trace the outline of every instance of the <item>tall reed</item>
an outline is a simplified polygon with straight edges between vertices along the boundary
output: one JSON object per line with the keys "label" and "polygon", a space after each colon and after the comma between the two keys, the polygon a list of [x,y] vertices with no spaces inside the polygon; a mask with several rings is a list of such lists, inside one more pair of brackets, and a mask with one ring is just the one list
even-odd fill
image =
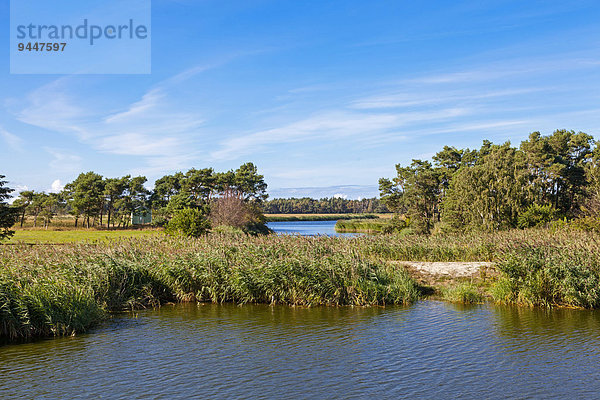
{"label": "tall reed", "polygon": [[191,301],[279,303],[298,305],[381,305],[413,302],[420,294],[420,288],[404,270],[363,256],[345,241],[337,239],[273,236],[262,238],[231,235],[212,235],[201,239],[155,237],[124,240],[102,244],[75,244],[60,246],[3,246],[0,250],[0,336],[12,338],[80,332],[101,319],[106,312],[153,306],[169,301]]}

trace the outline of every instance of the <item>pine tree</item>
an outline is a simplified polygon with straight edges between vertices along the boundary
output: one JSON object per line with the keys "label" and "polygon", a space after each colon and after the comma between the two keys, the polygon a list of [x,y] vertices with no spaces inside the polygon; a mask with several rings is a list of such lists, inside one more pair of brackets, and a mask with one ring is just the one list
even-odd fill
{"label": "pine tree", "polygon": [[8,182],[3,180],[5,177],[4,175],[0,175],[0,240],[13,235],[15,232],[8,229],[15,224],[18,219],[19,213],[19,209],[11,206],[5,201],[10,198],[11,194],[14,190],[5,186]]}

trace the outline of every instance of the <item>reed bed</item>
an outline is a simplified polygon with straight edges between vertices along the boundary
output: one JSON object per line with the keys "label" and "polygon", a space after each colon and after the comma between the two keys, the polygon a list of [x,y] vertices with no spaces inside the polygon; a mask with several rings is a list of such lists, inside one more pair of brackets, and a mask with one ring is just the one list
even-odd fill
{"label": "reed bed", "polygon": [[496,301],[501,302],[543,307],[562,306],[585,308],[600,308],[600,237],[598,233],[574,230],[560,230],[555,232],[547,229],[532,229],[528,230],[515,230],[493,233],[478,233],[458,235],[406,236],[396,239],[391,236],[382,235],[373,240],[366,241],[362,252],[382,259],[412,261],[490,261],[495,263],[499,277],[491,289],[491,295]]}
{"label": "reed bed", "polygon": [[200,239],[153,237],[121,240],[108,243],[67,244],[59,246],[36,246],[18,245],[0,246],[0,337],[13,339],[33,336],[62,335],[80,332],[102,319],[109,312],[153,306],[166,302],[188,301],[279,303],[294,305],[379,305],[408,303],[417,300],[421,289],[404,270],[364,257],[347,241],[330,238],[310,238],[283,236],[256,238],[239,235],[211,235]]}
{"label": "reed bed", "polygon": [[[111,312],[157,306],[166,302],[206,302],[273,303],[296,305],[380,305],[409,303],[418,299],[424,291],[404,269],[389,261],[493,261],[500,275],[491,292],[497,301],[544,306],[558,305],[591,308],[600,308],[600,238],[598,234],[575,231],[528,230],[486,234],[419,236],[382,235],[344,238],[273,235],[262,237],[228,234],[214,234],[198,239],[172,238],[159,234],[147,237],[125,238],[104,242],[72,243],[54,246],[17,244],[0,246],[0,338],[14,339],[53,335],[66,335],[84,331]],[[447,298],[473,302],[473,287],[447,292]]]}
{"label": "reed bed", "polygon": [[369,219],[367,220],[353,217],[352,219],[342,219],[338,220],[335,226],[335,230],[338,232],[362,232],[371,233],[382,232],[384,228],[390,225],[390,219]]}
{"label": "reed bed", "polygon": [[[410,235],[404,236],[380,235],[372,237],[358,238],[361,244],[359,253],[377,260],[420,261],[489,261],[494,263],[499,276],[492,286],[489,294],[498,302],[547,307],[562,306],[584,308],[600,308],[600,235],[596,233],[569,229],[554,231],[547,229],[530,229],[528,230],[515,230],[493,233],[481,233],[423,236]],[[461,289],[455,293],[447,293],[448,298],[461,298],[454,295],[466,291]]]}
{"label": "reed bed", "polygon": [[484,295],[481,293],[479,288],[475,285],[469,282],[463,282],[456,285],[441,289],[442,298],[447,301],[463,303],[481,303],[484,299]]}

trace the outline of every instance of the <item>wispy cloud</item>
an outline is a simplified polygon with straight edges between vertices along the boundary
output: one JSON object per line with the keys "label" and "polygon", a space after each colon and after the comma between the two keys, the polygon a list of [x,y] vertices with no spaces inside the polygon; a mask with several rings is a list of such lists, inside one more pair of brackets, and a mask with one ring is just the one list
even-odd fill
{"label": "wispy cloud", "polygon": [[215,160],[233,159],[264,149],[270,145],[305,141],[314,139],[325,140],[341,140],[348,138],[367,135],[371,139],[378,135],[405,125],[419,121],[441,120],[467,114],[470,110],[455,108],[422,112],[411,112],[395,114],[381,113],[362,113],[349,110],[334,111],[314,116],[277,128],[252,133],[228,139],[222,142],[222,148],[210,154]]}
{"label": "wispy cloud", "polygon": [[0,127],[0,135],[8,147],[14,151],[20,152],[23,151],[22,144],[23,144],[23,140],[17,136]]}
{"label": "wispy cloud", "polygon": [[85,137],[84,122],[92,116],[91,112],[80,106],[74,96],[68,93],[68,88],[69,80],[66,78],[61,78],[40,87],[27,95],[26,99],[28,104],[16,115],[17,119],[25,123],[35,126],[54,131],[68,133],[76,133]]}
{"label": "wispy cloud", "polygon": [[[523,129],[523,134],[530,130],[536,114],[543,111],[531,107],[537,103],[529,99],[538,98],[541,93],[547,96],[569,90],[564,83],[557,83],[551,78],[554,74],[593,68],[592,58],[579,53],[573,53],[568,60],[555,56],[527,59],[494,61],[462,70],[427,73],[418,76],[380,84],[379,90],[367,95],[358,95],[335,108],[292,121],[282,122],[280,126],[232,135],[221,142],[221,147],[211,153],[212,160],[229,160],[252,154],[274,152],[281,145],[303,142],[319,144],[336,142],[343,146],[348,140],[366,147],[371,148],[420,136],[440,134],[460,134],[479,130],[493,138],[495,134],[504,135],[511,129]],[[303,88],[285,94],[303,93]],[[274,114],[279,108],[272,108]],[[547,79],[540,80],[541,75]]]}
{"label": "wispy cloud", "polygon": [[547,57],[530,59],[522,57],[491,62],[468,69],[455,71],[424,74],[413,78],[400,80],[399,84],[424,84],[428,85],[451,84],[461,84],[465,83],[470,85],[478,83],[510,79],[519,76],[528,76],[554,73],[558,72],[594,68],[597,60],[593,53],[577,51],[570,53],[564,53]]}
{"label": "wispy cloud", "polygon": [[[149,170],[153,170],[153,159],[169,157],[184,159],[191,153],[196,153],[193,144],[204,121],[192,107],[183,107],[176,100],[172,92],[179,86],[209,67],[195,67],[166,79],[145,92],[140,99],[116,111],[108,110],[92,105],[81,106],[82,99],[76,95],[75,83],[67,78],[60,78],[33,91],[27,96],[26,105],[16,113],[17,119],[25,123],[63,134],[73,135],[81,142],[90,146],[97,151],[110,154],[140,157],[147,162]],[[51,163],[53,168],[69,169],[80,163],[80,159],[49,148],[49,151],[55,158]]]}
{"label": "wispy cloud", "polygon": [[476,91],[470,93],[464,90],[450,90],[446,92],[434,91],[427,93],[423,91],[419,91],[407,89],[403,92],[369,97],[355,101],[352,105],[353,108],[360,109],[399,108],[434,105],[446,103],[472,101],[506,97],[511,97],[545,91],[549,91],[551,89],[546,87],[544,88],[523,88],[487,91],[483,92]]}
{"label": "wispy cloud", "polygon": [[142,99],[130,105],[127,110],[110,115],[104,118],[104,122],[109,124],[127,120],[139,117],[160,106],[161,100],[164,100],[165,94],[159,89],[154,89],[149,91],[142,96]]}
{"label": "wispy cloud", "polygon": [[75,173],[81,171],[82,161],[81,157],[63,149],[59,149],[46,147],[45,150],[54,158],[50,161],[49,165],[52,170],[56,172],[69,173]]}

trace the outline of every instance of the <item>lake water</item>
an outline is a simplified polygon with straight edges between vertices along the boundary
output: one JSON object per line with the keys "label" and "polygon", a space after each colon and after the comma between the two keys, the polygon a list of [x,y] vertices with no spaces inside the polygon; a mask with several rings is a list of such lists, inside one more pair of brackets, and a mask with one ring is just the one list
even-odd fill
{"label": "lake water", "polygon": [[178,305],[140,312],[137,317],[120,316],[85,335],[0,347],[0,398],[29,399],[97,398],[154,399],[179,399],[196,398],[219,399],[246,398],[343,399],[452,398],[597,398],[600,391],[600,313],[594,311],[546,310],[485,305],[465,306],[433,301],[423,301],[407,307],[368,308],[352,307],[322,307],[308,308],[260,305]]}
{"label": "lake water", "polygon": [[314,236],[318,235],[337,236],[346,236],[350,237],[360,235],[356,233],[337,233],[335,230],[336,221],[280,221],[278,222],[268,222],[266,225],[276,233],[283,234],[296,234],[304,236]]}

